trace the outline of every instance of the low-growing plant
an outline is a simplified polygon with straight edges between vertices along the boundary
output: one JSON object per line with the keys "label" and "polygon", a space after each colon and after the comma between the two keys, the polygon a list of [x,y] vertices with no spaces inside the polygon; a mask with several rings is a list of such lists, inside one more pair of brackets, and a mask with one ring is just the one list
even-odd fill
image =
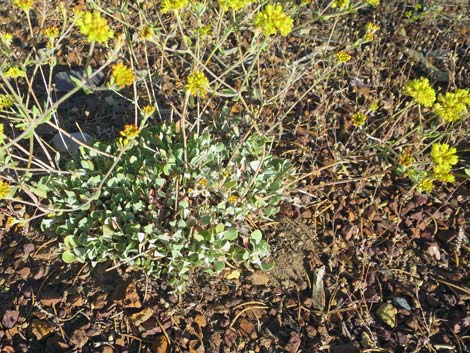
{"label": "low-growing plant", "polygon": [[198,134],[191,134],[186,143],[186,155],[183,135],[175,124],[163,124],[159,126],[144,128],[140,131],[127,127],[123,132],[124,137],[111,144],[97,143],[94,147],[116,157],[111,158],[82,147],[80,157],[67,163],[70,174],[43,178],[41,182],[48,194],[49,208],[59,210],[41,223],[43,228],[64,237],[62,258],[67,263],[90,261],[94,264],[108,260],[143,269],[156,276],[167,273],[171,287],[182,292],[192,270],[200,268],[210,272],[222,270],[229,261],[249,266],[255,264],[266,270],[270,265],[262,261],[270,250],[259,229],[249,234],[241,228],[246,218],[252,216],[258,219],[268,219],[278,212],[283,186],[293,171],[289,161],[273,157],[269,152],[270,138],[254,133],[248,136],[224,136],[207,129]]}

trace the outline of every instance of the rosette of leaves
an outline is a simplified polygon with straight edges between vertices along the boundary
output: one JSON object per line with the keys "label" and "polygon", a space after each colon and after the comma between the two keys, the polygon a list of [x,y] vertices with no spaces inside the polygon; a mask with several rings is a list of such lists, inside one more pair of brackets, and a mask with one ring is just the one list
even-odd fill
{"label": "rosette of leaves", "polygon": [[257,220],[268,219],[278,212],[283,188],[293,175],[293,169],[287,160],[276,158],[269,153],[270,138],[254,134],[245,139],[224,137],[205,130],[199,134],[190,134],[187,139],[185,158],[183,137],[174,124],[164,124],[157,127],[144,128],[136,139],[124,151],[122,143],[117,142],[111,145],[96,142],[94,147],[116,157],[110,158],[89,149],[81,149],[81,157],[67,163],[70,174],[44,178],[41,182],[46,186],[51,208],[58,210],[42,222],[42,228],[64,236],[62,259],[68,263],[89,261],[93,264],[110,260],[117,265],[126,265],[145,270],[156,276],[167,275],[169,283],[175,291],[182,292],[191,272],[198,269],[210,272],[223,270],[227,262],[236,262],[247,266],[256,265],[266,270],[271,265],[262,261],[269,253],[269,247],[259,230],[246,234],[241,231],[245,219],[249,216]]}

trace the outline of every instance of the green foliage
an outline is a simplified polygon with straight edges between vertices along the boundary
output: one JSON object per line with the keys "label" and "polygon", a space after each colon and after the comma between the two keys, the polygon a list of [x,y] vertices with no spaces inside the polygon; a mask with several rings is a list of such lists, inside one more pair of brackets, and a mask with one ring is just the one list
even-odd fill
{"label": "green foliage", "polygon": [[110,158],[89,149],[81,149],[81,158],[68,162],[67,167],[71,174],[43,178],[42,183],[46,185],[51,208],[64,211],[54,213],[42,223],[43,229],[55,232],[64,237],[62,258],[66,263],[90,261],[94,264],[108,260],[142,269],[156,276],[168,274],[171,287],[182,292],[192,270],[199,268],[209,272],[222,270],[229,261],[247,265],[254,264],[266,269],[269,265],[261,262],[270,250],[259,229],[246,235],[239,227],[248,216],[258,219],[267,219],[278,213],[282,187],[293,171],[288,161],[273,157],[268,151],[270,141],[268,137],[253,134],[243,141],[241,136],[224,137],[206,129],[202,133],[189,136],[187,140],[187,163],[185,159],[183,134],[173,125],[164,124],[158,127],[144,128],[135,140],[119,141],[111,145],[96,143],[95,148],[119,157]]}

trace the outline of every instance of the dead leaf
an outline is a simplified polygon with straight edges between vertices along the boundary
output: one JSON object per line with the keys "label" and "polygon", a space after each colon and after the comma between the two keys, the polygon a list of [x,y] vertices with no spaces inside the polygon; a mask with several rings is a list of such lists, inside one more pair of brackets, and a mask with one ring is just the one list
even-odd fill
{"label": "dead leaf", "polygon": [[42,320],[34,319],[33,320],[31,324],[31,331],[34,336],[39,340],[48,335],[54,331],[54,329],[50,323],[46,321]]}
{"label": "dead leaf", "polygon": [[251,322],[243,318],[239,320],[239,329],[241,334],[246,337],[253,338],[257,338],[257,335],[255,329],[255,325]]}
{"label": "dead leaf", "polygon": [[6,310],[5,314],[3,316],[2,320],[2,324],[5,329],[9,329],[15,326],[18,320],[19,316],[19,311],[15,310]]}
{"label": "dead leaf", "polygon": [[167,339],[164,335],[161,335],[157,337],[153,343],[152,347],[155,353],[168,353],[169,351],[169,343]]}
{"label": "dead leaf", "polygon": [[392,304],[388,303],[382,303],[378,309],[377,310],[377,315],[381,318],[383,322],[387,324],[389,327],[394,328],[396,327],[396,316],[398,312],[397,308],[395,308]]}
{"label": "dead leaf", "polygon": [[87,334],[86,333],[85,329],[81,328],[74,330],[70,338],[70,341],[75,347],[80,348],[84,347],[87,342],[88,342],[89,338]]}
{"label": "dead leaf", "polygon": [[297,353],[300,347],[301,343],[301,338],[297,332],[291,332],[291,336],[288,343],[287,344],[284,348],[288,353]]}
{"label": "dead leaf", "polygon": [[154,314],[154,310],[152,310],[152,309],[148,307],[138,312],[131,315],[130,318],[132,322],[133,322],[135,326],[139,326],[150,318]]}
{"label": "dead leaf", "polygon": [[117,289],[114,300],[116,303],[124,308],[141,308],[142,306],[137,290],[135,282],[130,282],[122,294],[122,288]]}
{"label": "dead leaf", "polygon": [[206,318],[202,315],[196,315],[196,317],[194,319],[195,323],[200,327],[202,328],[206,326],[207,324]]}
{"label": "dead leaf", "polygon": [[265,286],[269,284],[270,280],[269,276],[264,272],[260,271],[255,271],[249,278],[253,285],[263,285]]}
{"label": "dead leaf", "polygon": [[229,280],[235,279],[239,279],[240,277],[240,272],[238,270],[234,270],[230,272],[225,275],[225,278]]}
{"label": "dead leaf", "polygon": [[325,306],[325,293],[324,288],[323,279],[325,272],[325,266],[323,266],[318,269],[315,272],[312,284],[312,303],[314,307],[322,311]]}

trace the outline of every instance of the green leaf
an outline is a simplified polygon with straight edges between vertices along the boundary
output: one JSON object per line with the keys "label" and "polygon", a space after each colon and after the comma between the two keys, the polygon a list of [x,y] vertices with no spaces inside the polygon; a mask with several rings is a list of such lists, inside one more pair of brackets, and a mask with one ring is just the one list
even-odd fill
{"label": "green leaf", "polygon": [[251,233],[250,238],[254,244],[259,244],[262,239],[262,232],[260,230],[256,230]]}
{"label": "green leaf", "polygon": [[235,240],[238,236],[238,231],[236,229],[232,228],[231,228],[224,232],[223,239],[226,240]]}
{"label": "green leaf", "polygon": [[274,266],[274,262],[272,261],[270,262],[263,262],[259,265],[261,270],[264,271],[270,271]]}
{"label": "green leaf", "polygon": [[66,263],[71,264],[69,263],[77,262],[78,260],[78,259],[74,253],[69,250],[67,250],[62,253],[62,260]]}
{"label": "green leaf", "polygon": [[78,244],[77,244],[74,236],[73,235],[69,235],[64,238],[64,245],[67,250],[71,250],[77,247]]}
{"label": "green leaf", "polygon": [[214,264],[214,269],[217,273],[218,272],[222,271],[225,267],[225,262],[221,261],[215,261]]}
{"label": "green leaf", "polygon": [[110,226],[106,224],[105,223],[102,227],[102,232],[103,236],[112,236],[114,233],[114,231],[111,226]]}
{"label": "green leaf", "polygon": [[218,224],[217,225],[215,229],[216,234],[218,234],[224,231],[224,224],[220,223]]}

